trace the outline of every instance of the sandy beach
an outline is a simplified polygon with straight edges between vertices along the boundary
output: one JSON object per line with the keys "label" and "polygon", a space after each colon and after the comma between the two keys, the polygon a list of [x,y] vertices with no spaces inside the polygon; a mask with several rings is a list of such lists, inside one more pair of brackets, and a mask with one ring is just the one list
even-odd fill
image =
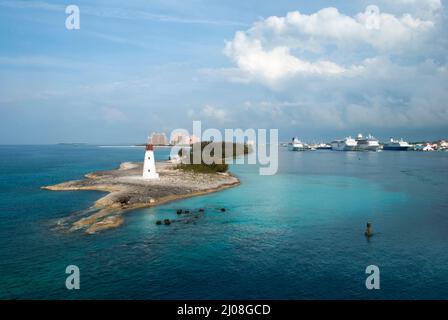
{"label": "sandy beach", "polygon": [[58,224],[67,226],[70,231],[83,230],[87,233],[92,234],[104,230],[119,227],[123,222],[123,213],[134,209],[154,206],[176,200],[215,192],[239,185],[239,179],[229,173],[197,173],[176,169],[176,165],[166,161],[156,163],[157,171],[161,178],[157,180],[144,180],[141,175],[143,163],[124,162],[117,170],[101,171],[87,174],[83,180],[70,181],[50,186],[44,186],[43,189],[55,191],[91,190],[108,192],[108,194],[96,201],[93,207],[88,209],[89,214],[80,218],[75,215],[59,221]]}

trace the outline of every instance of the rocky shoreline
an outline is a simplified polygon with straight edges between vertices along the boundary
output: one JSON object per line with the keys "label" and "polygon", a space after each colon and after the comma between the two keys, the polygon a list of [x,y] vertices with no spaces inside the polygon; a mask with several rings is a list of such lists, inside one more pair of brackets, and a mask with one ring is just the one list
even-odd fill
{"label": "rocky shoreline", "polygon": [[80,218],[78,217],[73,221],[73,217],[58,221],[58,225],[67,227],[69,231],[84,230],[88,235],[104,230],[119,227],[123,222],[123,213],[139,208],[149,207],[180,199],[211,193],[239,185],[239,179],[229,173],[197,173],[176,169],[176,165],[169,162],[157,162],[156,167],[160,176],[160,180],[144,180],[141,176],[143,163],[126,162],[121,164],[119,168],[115,170],[94,172],[86,175],[85,179],[66,182],[50,186],[44,186],[43,189],[55,191],[89,190],[104,191],[109,193],[95,202],[94,206],[88,210],[89,215]]}

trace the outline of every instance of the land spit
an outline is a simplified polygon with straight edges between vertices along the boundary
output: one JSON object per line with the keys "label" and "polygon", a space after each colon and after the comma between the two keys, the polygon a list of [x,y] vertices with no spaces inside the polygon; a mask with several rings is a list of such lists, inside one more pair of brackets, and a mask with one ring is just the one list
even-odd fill
{"label": "land spit", "polygon": [[88,235],[104,230],[119,227],[123,222],[122,214],[134,209],[154,206],[176,200],[215,192],[241,184],[239,179],[229,173],[199,173],[177,169],[175,164],[167,162],[156,162],[156,167],[160,177],[158,180],[144,180],[142,177],[143,163],[123,162],[117,170],[101,171],[87,174],[83,180],[78,180],[42,187],[44,189],[56,191],[91,190],[108,192],[108,194],[95,202],[94,206],[85,211],[89,215],[80,217],[79,213],[58,221],[59,226],[68,227],[69,231],[84,230]]}

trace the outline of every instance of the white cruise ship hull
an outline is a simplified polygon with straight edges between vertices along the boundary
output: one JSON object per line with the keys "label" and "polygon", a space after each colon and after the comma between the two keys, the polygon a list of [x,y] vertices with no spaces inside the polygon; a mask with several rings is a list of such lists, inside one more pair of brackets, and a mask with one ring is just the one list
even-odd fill
{"label": "white cruise ship hull", "polygon": [[333,142],[332,145],[332,150],[339,151],[355,151],[356,149],[356,145],[348,145],[344,142]]}
{"label": "white cruise ship hull", "polygon": [[291,151],[304,151],[305,149],[303,145],[297,144],[292,144],[288,145],[288,150]]}
{"label": "white cruise ship hull", "polygon": [[333,144],[331,145],[331,149],[337,151],[354,151],[356,150],[356,146],[345,145],[347,144],[343,143],[340,143],[342,144]]}
{"label": "white cruise ship hull", "polygon": [[370,145],[368,144],[361,144],[363,145],[358,145],[357,148],[360,151],[375,151],[379,150],[380,147],[379,144]]}

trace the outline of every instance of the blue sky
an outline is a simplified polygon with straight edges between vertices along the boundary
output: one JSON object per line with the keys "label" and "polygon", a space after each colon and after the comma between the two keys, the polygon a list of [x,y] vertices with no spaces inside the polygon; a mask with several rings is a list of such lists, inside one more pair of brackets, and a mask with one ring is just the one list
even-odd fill
{"label": "blue sky", "polygon": [[[295,134],[308,141],[329,140],[360,132],[373,134],[384,139],[393,136],[411,139],[424,138],[431,139],[448,138],[448,55],[446,9],[441,0],[351,1],[235,1],[231,0],[157,1],[0,1],[0,140],[1,144],[76,142],[101,143],[125,143],[142,142],[151,131],[171,132],[175,128],[191,129],[193,120],[203,120],[203,127],[230,128],[278,128],[280,137],[286,139]],[[65,27],[65,7],[70,4],[78,5],[81,12],[81,29],[68,31]],[[368,29],[366,7],[372,4],[378,7],[380,25]]]}

